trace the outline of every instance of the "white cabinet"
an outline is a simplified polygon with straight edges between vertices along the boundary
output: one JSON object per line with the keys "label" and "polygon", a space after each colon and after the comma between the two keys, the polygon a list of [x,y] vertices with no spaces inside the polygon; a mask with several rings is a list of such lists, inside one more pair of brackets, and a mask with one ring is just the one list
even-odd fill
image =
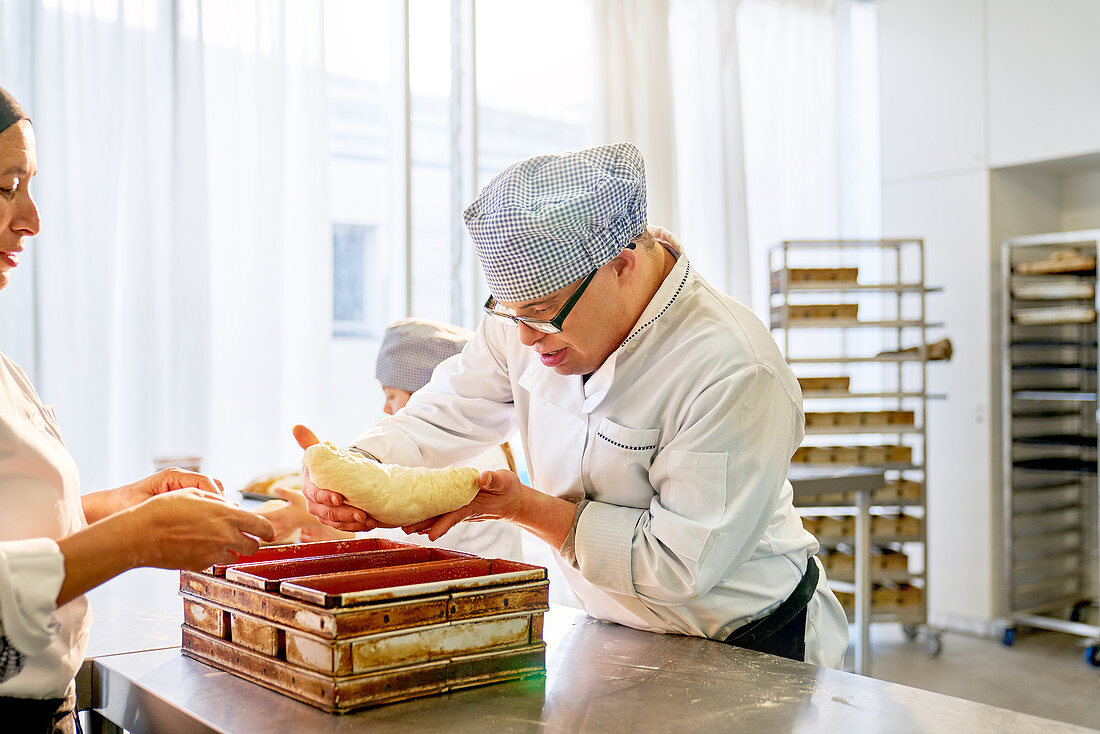
{"label": "white cabinet", "polygon": [[882,111],[883,180],[889,181],[939,172],[969,169],[985,164],[984,65],[982,39],[982,0],[891,0],[879,3],[879,44]]}
{"label": "white cabinet", "polygon": [[1089,0],[995,0],[986,3],[986,41],[988,60],[989,165],[999,166],[1082,155],[1100,150],[1100,2]]}

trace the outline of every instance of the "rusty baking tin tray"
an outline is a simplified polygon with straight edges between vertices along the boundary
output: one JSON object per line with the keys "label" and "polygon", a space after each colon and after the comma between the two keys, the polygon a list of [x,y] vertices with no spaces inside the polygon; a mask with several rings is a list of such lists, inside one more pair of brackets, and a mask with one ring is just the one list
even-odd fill
{"label": "rusty baking tin tray", "polygon": [[542,675],[545,670],[545,645],[541,642],[520,648],[480,653],[359,675],[337,678],[273,663],[263,655],[239,648],[231,643],[185,628],[183,632],[184,654],[233,673],[238,676],[331,713],[344,713],[363,707],[395,702],[474,686]]}
{"label": "rusty baking tin tray", "polygon": [[543,614],[548,608],[548,584],[544,568],[497,559],[486,559],[461,552],[378,539],[363,539],[269,547],[240,559],[240,563],[216,566],[201,573],[181,572],[181,593],[184,605],[183,653],[328,711],[337,712],[474,685],[535,675],[544,671]]}

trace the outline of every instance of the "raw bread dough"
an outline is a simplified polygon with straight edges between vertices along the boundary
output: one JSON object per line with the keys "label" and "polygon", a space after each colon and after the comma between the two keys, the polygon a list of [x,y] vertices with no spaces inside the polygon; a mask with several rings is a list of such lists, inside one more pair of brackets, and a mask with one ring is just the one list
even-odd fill
{"label": "raw bread dough", "polygon": [[462,507],[471,502],[478,491],[478,470],[469,467],[437,469],[381,464],[338,447],[328,441],[310,446],[305,453],[305,465],[315,486],[341,493],[349,504],[364,510],[372,517],[387,525],[406,526]]}

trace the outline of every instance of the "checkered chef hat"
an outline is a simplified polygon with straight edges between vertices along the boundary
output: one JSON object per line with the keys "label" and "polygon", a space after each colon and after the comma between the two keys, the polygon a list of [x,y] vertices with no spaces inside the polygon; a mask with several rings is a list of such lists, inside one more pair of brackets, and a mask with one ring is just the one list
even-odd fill
{"label": "checkered chef hat", "polygon": [[631,143],[617,143],[573,153],[539,156],[520,161],[496,176],[463,213],[490,290],[497,300],[511,302],[542,297],[577,280],[612,260],[646,226],[646,198],[644,162],[639,150]]}
{"label": "checkered chef hat", "polygon": [[376,378],[384,386],[414,392],[421,388],[429,381],[436,366],[445,359],[461,351],[472,335],[468,330],[446,323],[414,318],[395,322],[386,329],[376,364]]}

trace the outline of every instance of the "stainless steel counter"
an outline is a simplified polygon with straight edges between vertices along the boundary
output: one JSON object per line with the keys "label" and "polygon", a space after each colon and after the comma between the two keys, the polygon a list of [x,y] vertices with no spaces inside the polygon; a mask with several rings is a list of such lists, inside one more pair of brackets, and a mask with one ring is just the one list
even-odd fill
{"label": "stainless steel counter", "polygon": [[129,571],[90,591],[87,595],[92,609],[93,621],[84,663],[76,676],[78,711],[92,708],[92,680],[93,662],[96,658],[123,653],[181,647],[182,603],[178,595],[179,572],[162,569],[141,568]]}
{"label": "stainless steel counter", "polygon": [[328,714],[188,658],[173,649],[99,657],[95,662],[102,715],[133,732],[413,732],[615,732],[877,732],[1031,732],[1047,734],[1088,731],[1080,728],[946,696],[747,651],[704,639],[648,633],[592,620],[571,608],[553,606],[546,619],[547,675],[533,680],[492,685],[370,709],[344,716]]}
{"label": "stainless steel counter", "polygon": [[788,471],[788,479],[792,483],[795,498],[827,494],[839,493],[848,491],[857,492],[879,489],[885,486],[885,474],[883,470],[871,467],[851,466],[833,466],[798,464],[792,463]]}

